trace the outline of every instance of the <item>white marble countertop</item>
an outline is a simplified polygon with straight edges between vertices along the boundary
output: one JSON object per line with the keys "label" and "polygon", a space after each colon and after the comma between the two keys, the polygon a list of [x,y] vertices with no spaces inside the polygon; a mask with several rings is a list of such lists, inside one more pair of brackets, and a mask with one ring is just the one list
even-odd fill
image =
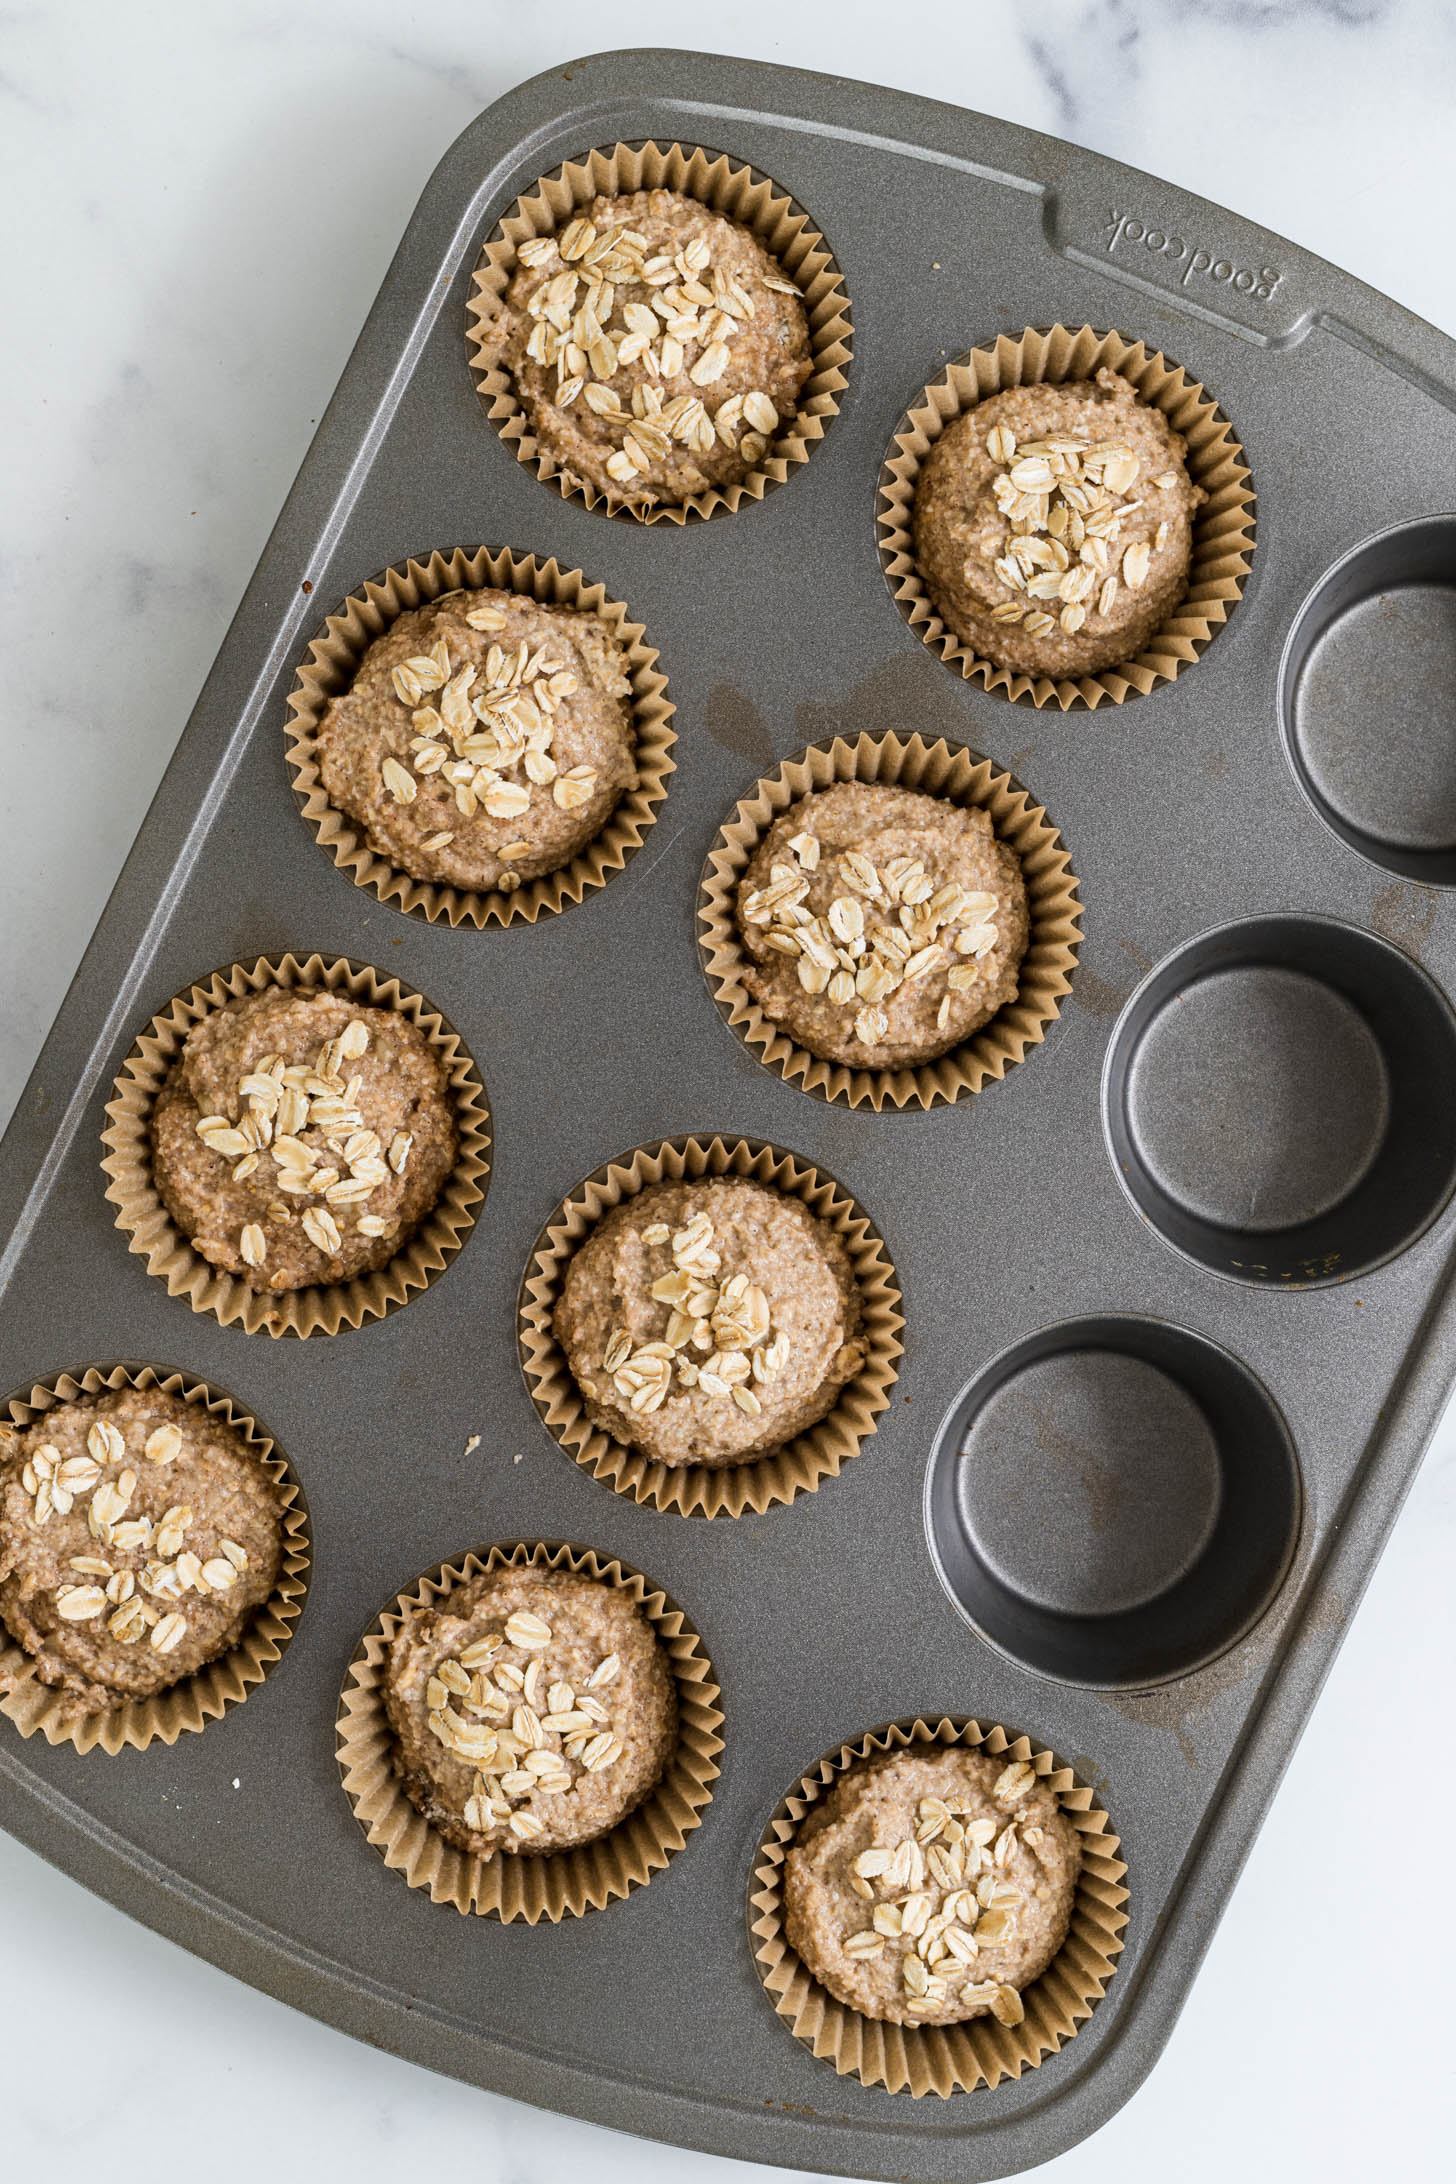
{"label": "white marble countertop", "polygon": [[[1456,333],[1456,266],[1445,212],[1456,197],[1456,12],[1435,0],[1051,0],[1033,11],[981,4],[896,18],[878,2],[639,0],[629,13],[571,0],[233,0],[225,9],[183,0],[39,0],[0,14],[0,151],[9,215],[0,234],[10,336],[0,351],[0,407],[7,445],[0,611],[6,686],[0,1119],[14,1103],[421,187],[440,154],[481,106],[546,65],[617,43],[712,48],[883,81],[1062,134],[1209,196],[1329,257]],[[1114,2122],[1043,2173],[1073,2183],[1449,2174],[1451,1893],[1417,1904],[1397,1831],[1444,1844],[1454,1788],[1449,1697],[1455,1666],[1456,1430],[1438,1437],[1159,2068]],[[127,2184],[196,2149],[212,2184],[244,2184],[282,2151],[291,2168],[373,2184],[410,2157],[503,2184],[543,2184],[589,2165],[602,2184],[738,2184],[783,2173],[647,2146],[447,2082],[357,2045],[183,1955],[0,1836],[0,1955],[12,2004],[0,2134],[10,2172],[96,2174]],[[81,2001],[82,2060],[64,2034]]]}

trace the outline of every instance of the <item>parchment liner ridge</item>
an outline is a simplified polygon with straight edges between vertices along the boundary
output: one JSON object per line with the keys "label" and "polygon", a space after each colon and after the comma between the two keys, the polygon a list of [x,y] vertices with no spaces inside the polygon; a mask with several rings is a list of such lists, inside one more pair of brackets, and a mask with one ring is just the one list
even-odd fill
{"label": "parchment liner ridge", "polygon": [[308,1521],[297,1481],[269,1435],[228,1397],[192,1375],[174,1370],[116,1365],[57,1374],[8,1401],[9,1422],[26,1427],[58,1404],[129,1387],[142,1393],[155,1389],[197,1404],[235,1430],[283,1492],[282,1557],[275,1591],[254,1614],[238,1646],[165,1691],[100,1710],[82,1710],[74,1695],[40,1682],[31,1657],[0,1628],[0,1711],[26,1739],[40,1732],[51,1746],[69,1742],[79,1754],[98,1749],[113,1757],[129,1746],[139,1751],[159,1742],[171,1747],[183,1733],[196,1733],[246,1699],[282,1655],[303,1605],[311,1553]]}
{"label": "parchment liner ridge", "polygon": [[[1164,355],[1116,333],[1060,325],[999,337],[952,362],[916,397],[896,429],[880,475],[876,518],[881,562],[893,596],[911,627],[965,677],[1017,701],[1069,710],[1147,694],[1198,660],[1241,596],[1255,542],[1255,500],[1250,472],[1230,422],[1204,387]],[[925,588],[913,554],[914,498],[921,467],[933,444],[953,419],[1006,387],[1087,379],[1104,366],[1120,373],[1187,439],[1187,472],[1209,497],[1194,516],[1187,596],[1134,660],[1073,680],[1003,670],[973,652],[941,619]]]}
{"label": "parchment liner ridge", "polygon": [[[1081,938],[1078,884],[1056,827],[1014,778],[962,746],[939,739],[865,734],[851,742],[837,737],[808,747],[757,783],[720,830],[704,866],[697,906],[700,960],[720,1013],[758,1060],[803,1091],[852,1106],[930,1108],[956,1102],[1002,1076],[1044,1039],[1068,992]],[[987,810],[998,837],[1017,852],[1026,884],[1030,929],[1017,997],[962,1045],[926,1065],[874,1071],[825,1060],[797,1043],[767,1017],[741,981],[745,956],[734,910],[738,884],[763,836],[783,811],[811,792],[848,781],[895,785]]]}
{"label": "parchment liner ridge", "polygon": [[[432,1569],[385,1607],[366,1631],[345,1678],[336,1730],[337,1755],[347,1796],[368,1840],[409,1885],[460,1911],[533,1924],[582,1915],[647,1884],[700,1824],[720,1770],[721,1693],[698,1632],[664,1592],[626,1564],[565,1543],[524,1542],[499,1544]],[[677,1691],[679,1738],[676,1754],[655,1790],[618,1826],[588,1845],[551,1854],[480,1857],[462,1852],[431,1828],[406,1795],[392,1767],[393,1733],[382,1698],[382,1672],[389,1646],[408,1611],[434,1606],[459,1584],[497,1569],[530,1567],[570,1571],[625,1590],[646,1615],[669,1659]]]}
{"label": "parchment liner ridge", "polygon": [[[585,1469],[620,1493],[664,1512],[710,1517],[760,1512],[815,1490],[860,1451],[889,1402],[902,1350],[901,1295],[883,1241],[862,1209],[832,1178],[780,1148],[747,1138],[686,1136],[655,1142],[599,1169],[557,1208],[534,1247],[521,1289],[519,1327],[520,1359],[535,1409],[552,1436]],[[606,1210],[659,1181],[691,1181],[726,1176],[746,1177],[800,1199],[838,1234],[848,1253],[859,1287],[867,1361],[823,1419],[773,1453],[735,1465],[669,1467],[621,1444],[593,1423],[551,1325],[567,1264]]]}
{"label": "parchment liner ridge", "polygon": [[[976,1721],[942,1716],[932,1724],[919,1717],[869,1734],[855,1744],[843,1744],[802,1777],[778,1807],[760,1843],[751,1886],[749,1921],[756,1968],[775,2009],[801,2041],[842,2075],[898,2094],[948,2096],[1017,2077],[1071,2041],[1104,1993],[1124,1944],[1127,1894],[1119,1843],[1091,1790],[1047,1751],[999,1726],[984,1728]],[[857,1761],[917,1745],[962,1746],[1029,1763],[1047,1786],[1058,1792],[1062,1808],[1083,1837],[1083,1862],[1068,1936],[1044,1974],[1023,1992],[1024,2021],[1012,2028],[989,2016],[954,2025],[917,2028],[866,2018],[840,2004],[808,1972],[788,1943],[783,1924],[782,1878],[784,1858],[808,1809]]]}
{"label": "parchment liner ridge", "polygon": [[[578,902],[625,866],[655,822],[675,766],[667,679],[657,670],[658,652],[645,642],[645,626],[631,620],[627,609],[579,571],[503,549],[436,551],[388,568],[353,592],[325,622],[298,668],[288,702],[287,757],[299,809],[319,844],[354,882],[402,911],[454,926],[525,923]],[[471,890],[415,878],[372,850],[357,822],[330,802],[320,774],[317,737],[328,702],[350,686],[368,648],[402,613],[432,602],[450,591],[488,588],[510,591],[539,603],[597,612],[626,646],[637,743],[638,786],[628,789],[600,833],[568,862],[511,892]]]}
{"label": "parchment liner ridge", "polygon": [[[483,1082],[460,1037],[419,993],[367,966],[314,954],[303,960],[290,953],[225,967],[174,999],[137,1038],[115,1083],[102,1142],[110,1149],[101,1166],[109,1178],[105,1196],[118,1208],[115,1224],[173,1296],[186,1296],[193,1310],[254,1332],[305,1337],[385,1316],[433,1281],[459,1251],[477,1216],[489,1178],[490,1116]],[[346,992],[361,1005],[397,1009],[424,1032],[444,1064],[459,1141],[457,1161],[432,1208],[406,1244],[385,1266],[340,1283],[275,1294],[259,1292],[204,1260],[172,1220],[153,1179],[150,1127],[153,1104],[194,1023],[228,1002],[269,987]]]}
{"label": "parchment liner ridge", "polygon": [[[600,147],[555,169],[509,207],[487,242],[473,276],[467,311],[467,337],[475,385],[492,423],[521,463],[534,463],[540,477],[567,498],[578,497],[590,508],[648,523],[687,521],[737,509],[745,499],[759,500],[808,459],[837,411],[851,354],[852,331],[844,280],[826,242],[794,200],[751,167],[699,147],[648,142]],[[616,493],[602,494],[539,448],[508,371],[489,364],[486,336],[500,314],[522,242],[552,232],[599,194],[624,194],[656,187],[694,198],[750,230],[799,285],[803,295],[814,367],[790,426],[779,434],[765,459],[739,483],[674,502],[643,507]]]}

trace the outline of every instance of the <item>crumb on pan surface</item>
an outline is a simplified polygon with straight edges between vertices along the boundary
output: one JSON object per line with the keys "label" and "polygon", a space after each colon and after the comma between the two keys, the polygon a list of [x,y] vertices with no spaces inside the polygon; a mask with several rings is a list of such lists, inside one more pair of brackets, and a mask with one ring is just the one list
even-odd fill
{"label": "crumb on pan surface", "polygon": [[434,1606],[408,1614],[389,1648],[384,1674],[385,1704],[396,1742],[392,1761],[407,1796],[434,1829],[466,1853],[547,1853],[578,1847],[607,1833],[641,1804],[663,1776],[677,1743],[676,1691],[671,1666],[646,1616],[624,1591],[606,1582],[568,1572],[528,1567],[495,1571],[460,1583]]}
{"label": "crumb on pan surface", "polygon": [[1019,860],[982,810],[900,787],[850,782],[813,792],[779,815],[755,850],[737,890],[737,922],[747,956],[742,983],[768,1017],[800,1044],[824,1059],[876,1070],[931,1061],[969,1038],[1015,997],[1029,930],[1027,895]]}
{"label": "crumb on pan surface", "polygon": [[317,733],[320,777],[331,802],[361,826],[374,852],[419,881],[507,893],[566,864],[598,835],[638,775],[628,650],[610,624],[594,611],[545,604],[512,591],[457,590],[401,615],[368,647],[347,690],[329,701]]}
{"label": "crumb on pan surface", "polygon": [[748,1179],[722,1179],[650,1185],[606,1213],[569,1263],[554,1316],[555,1333],[593,1419],[617,1439],[669,1467],[736,1464],[770,1453],[826,1415],[866,1360],[858,1286],[846,1250],[834,1232],[799,1200]]}
{"label": "crumb on pan surface", "polygon": [[125,1390],[58,1403],[26,1427],[0,1430],[0,1620],[34,1661],[39,1679],[72,1695],[80,1711],[96,1711],[163,1691],[234,1648],[277,1582],[282,1552],[281,1492],[238,1432],[202,1406],[163,1392]]}
{"label": "crumb on pan surface", "polygon": [[656,189],[597,197],[560,230],[523,243],[497,319],[485,343],[486,361],[510,371],[540,450],[569,475],[614,500],[642,507],[683,501],[740,482],[757,467],[795,416],[800,393],[814,366],[802,292],[748,227],[679,192]]}
{"label": "crumb on pan surface", "polygon": [[1009,671],[1070,679],[1134,660],[1182,599],[1187,587],[1194,515],[1206,496],[1187,474],[1186,443],[1157,408],[1142,401],[1129,381],[1105,367],[1090,381],[1028,384],[998,392],[952,420],[928,452],[917,483],[914,516],[915,558],[941,619],[976,654]]}
{"label": "crumb on pan surface", "polygon": [[917,1748],[889,1757],[855,1763],[809,1811],[784,1859],[785,1935],[807,1969],[844,2006],[870,2018],[914,2026],[947,2025],[990,2014],[1009,2026],[1025,2015],[1021,1995],[1054,1959],[1068,1931],[1081,1865],[1081,1836],[1027,1762],[999,1760],[963,1747]]}
{"label": "crumb on pan surface", "polygon": [[342,1281],[386,1263],[402,1248],[434,1203],[457,1157],[457,1138],[443,1063],[420,1028],[396,1010],[358,1005],[346,994],[272,987],[212,1010],[194,1025],[156,1100],[151,1126],[155,1183],[169,1212],[203,1258],[260,1291],[274,1293]]}

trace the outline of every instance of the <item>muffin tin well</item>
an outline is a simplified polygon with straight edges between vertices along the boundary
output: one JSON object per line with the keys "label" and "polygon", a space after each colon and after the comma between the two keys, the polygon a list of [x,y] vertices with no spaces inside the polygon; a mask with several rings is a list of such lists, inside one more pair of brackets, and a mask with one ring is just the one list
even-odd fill
{"label": "muffin tin well", "polygon": [[1260,916],[1196,937],[1160,964],[1128,1003],[1109,1046],[1103,1082],[1107,1147],[1137,1211],[1170,1243],[1213,1271],[1256,1284],[1302,1286],[1339,1282],[1370,1271],[1410,1245],[1443,1210],[1456,1184],[1456,1015],[1433,981],[1389,942],[1331,919]]}
{"label": "muffin tin well", "polygon": [[[381,2047],[536,2103],[707,2150],[814,2171],[959,2184],[1034,2167],[1096,2129],[1153,2066],[1445,1398],[1456,1361],[1452,1234],[1456,803],[1448,779],[1456,346],[1385,299],[1230,214],[1069,146],[903,95],[699,55],[590,59],[515,90],[463,133],[424,196],[10,1129],[0,1165],[0,1386],[42,1386],[76,1360],[163,1359],[268,1421],[306,1488],[314,1562],[287,1648],[248,1698],[166,1752],[83,1753],[0,1721],[0,1824],[183,1945]],[[446,1556],[543,1539],[649,1577],[700,1636],[723,1713],[711,1801],[650,1885],[561,1923],[469,1916],[402,1882],[358,1826],[331,1755],[345,1679],[374,1617]],[[808,459],[709,522],[610,520],[542,478],[481,406],[465,340],[474,270],[511,209],[550,175],[618,143],[708,146],[808,210],[853,298],[854,349]],[[886,1367],[824,1486],[704,1523],[672,1495],[613,1490],[614,1451],[576,1449],[522,1366],[519,1311],[553,1227],[626,1150],[692,1142],[769,1148],[872,1219],[888,1276]],[[306,719],[288,705],[327,608],[364,599],[374,571],[442,571],[484,541],[514,583],[582,569],[643,628],[666,759],[633,843],[565,915],[499,916],[390,891],[299,822]],[[1100,329],[1208,394],[1240,455],[1208,504],[1245,542],[1204,572],[1223,614],[1128,703],[1015,705],[923,644],[883,579],[876,489],[906,403],[959,359],[1056,327]],[[131,1043],[214,965],[279,964],[306,951],[420,998],[474,1060],[491,1138],[426,1279],[292,1343],[210,1306],[162,1235],[117,1229],[100,1160],[144,1146]],[[885,1723],[989,1727],[1071,1773],[1120,1842],[1104,1902],[1125,1948],[1101,1998],[1074,1981],[1062,2000],[1076,2040],[1006,2048],[984,2027],[982,2084],[834,2074],[803,1994],[786,2022],[759,1973],[755,1870],[805,1766]],[[976,1097],[825,1098],[751,1040],[704,956],[704,871],[790,766],[894,739],[1025,798],[1064,880],[1044,1005],[1005,1012]],[[1132,232],[1183,238],[1188,261],[1126,256]],[[1186,271],[1268,266],[1258,289]]]}
{"label": "muffin tin well", "polygon": [[1297,779],[1322,817],[1350,847],[1392,872],[1429,886],[1456,886],[1456,516],[1441,516],[1393,527],[1350,551],[1321,578],[1291,628],[1280,669],[1279,706],[1287,753]]}
{"label": "muffin tin well", "polygon": [[1266,1390],[1226,1351],[1178,1326],[1130,1316],[1089,1318],[1040,1330],[993,1361],[959,1399],[942,1428],[927,1473],[926,1522],[937,1569],[951,1598],[979,1633],[1039,1673],[1100,1688],[1140,1688],[1184,1674],[1231,1646],[1268,1605],[1290,1561],[1299,1527],[1303,1491],[1288,1430]]}

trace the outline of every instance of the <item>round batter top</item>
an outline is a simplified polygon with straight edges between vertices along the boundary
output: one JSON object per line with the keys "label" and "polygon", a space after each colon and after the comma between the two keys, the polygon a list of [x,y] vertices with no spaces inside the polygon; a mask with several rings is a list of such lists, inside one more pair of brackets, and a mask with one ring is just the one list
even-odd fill
{"label": "round batter top", "polygon": [[164,1203],[200,1255],[257,1290],[278,1292],[345,1280],[387,1262],[400,1250],[434,1202],[456,1159],[456,1135],[442,1061],[417,1026],[396,1011],[356,1005],[347,994],[269,988],[212,1012],[195,1024],[157,1099],[152,1122],[154,1176]]}
{"label": "round batter top", "polygon": [[431,1826],[462,1850],[476,1854],[560,1851],[594,1841],[630,1814],[659,1782],[676,1746],[676,1693],[671,1669],[649,1621],[624,1591],[573,1573],[527,1568],[502,1570],[462,1583],[434,1607],[408,1616],[389,1649],[384,1688],[385,1705],[396,1739],[393,1762],[407,1795]]}
{"label": "round batter top", "polygon": [[598,198],[562,230],[524,243],[492,339],[490,361],[509,368],[539,447],[575,479],[636,504],[679,503],[709,489],[738,483],[759,464],[794,417],[801,388],[812,372],[809,328],[800,289],[748,228],[683,194],[660,189]]}
{"label": "round batter top", "polygon": [[786,1936],[808,1970],[841,2003],[864,2016],[912,2025],[945,2025],[991,2013],[1010,2026],[1025,2015],[1020,1993],[1044,1972],[1066,1938],[1081,1864],[1081,1837],[1029,1765],[962,1748],[919,1747],[853,1766],[808,1814],[784,1862],[784,1905]]}
{"label": "round batter top", "polygon": [[767,831],[739,884],[738,924],[749,959],[742,981],[769,1018],[813,1054],[848,1065],[878,1069],[923,1063],[962,1043],[1015,997],[1029,930],[1025,885],[1016,853],[997,839],[986,812],[897,787],[849,783],[814,793],[792,806]]}
{"label": "round batter top", "polygon": [[835,1233],[799,1200],[746,1179],[653,1185],[609,1211],[569,1262],[554,1328],[593,1419],[618,1440],[669,1466],[734,1464],[772,1451],[825,1416],[866,1359],[858,1288],[847,1252]]}
{"label": "round batter top", "polygon": [[1207,496],[1188,478],[1185,440],[1120,375],[1103,368],[1094,381],[1028,385],[1000,392],[954,420],[931,449],[919,476],[915,506],[915,552],[921,575],[941,618],[975,653],[1008,670],[1070,679],[1134,659],[1182,598],[1187,586],[1194,512]]}
{"label": "round batter top", "polygon": [[58,1404],[26,1428],[0,1430],[0,1619],[47,1684],[62,1687],[88,1712],[156,1694],[233,1649],[278,1579],[282,1533],[280,1491],[240,1435],[201,1406],[164,1393],[127,1390]]}
{"label": "round batter top", "polygon": [[372,850],[417,879],[504,893],[565,864],[596,836],[638,776],[628,654],[613,629],[595,613],[544,605],[510,591],[457,591],[398,617],[366,651],[349,690],[329,703],[318,732],[320,774],[331,802],[362,826]]}

